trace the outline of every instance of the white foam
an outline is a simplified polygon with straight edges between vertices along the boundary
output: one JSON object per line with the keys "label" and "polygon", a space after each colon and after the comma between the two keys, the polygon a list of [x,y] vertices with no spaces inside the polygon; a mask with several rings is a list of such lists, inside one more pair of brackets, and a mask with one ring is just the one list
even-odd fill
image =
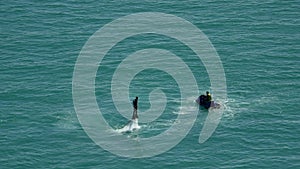
{"label": "white foam", "polygon": [[137,130],[141,128],[138,124],[138,119],[133,119],[135,120],[132,120],[126,125],[122,128],[121,129],[117,129],[116,131],[121,133],[122,132],[132,132],[133,130]]}

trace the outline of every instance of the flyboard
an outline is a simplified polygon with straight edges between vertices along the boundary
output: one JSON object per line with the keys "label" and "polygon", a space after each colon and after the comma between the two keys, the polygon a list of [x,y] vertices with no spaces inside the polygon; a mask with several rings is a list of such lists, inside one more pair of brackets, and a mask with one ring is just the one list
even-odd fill
{"label": "flyboard", "polygon": [[140,126],[138,124],[138,119],[136,118],[137,119],[133,119],[129,121],[127,125],[126,125],[122,128],[121,129],[117,129],[116,131],[121,133],[122,132],[132,132],[132,131],[140,129]]}

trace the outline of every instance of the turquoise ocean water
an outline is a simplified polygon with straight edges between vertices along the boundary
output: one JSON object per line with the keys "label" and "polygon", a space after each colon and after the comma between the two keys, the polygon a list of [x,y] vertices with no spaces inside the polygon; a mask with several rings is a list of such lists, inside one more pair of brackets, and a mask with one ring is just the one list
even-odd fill
{"label": "turquoise ocean water", "polygon": [[[130,1],[97,1],[91,0],[84,2],[70,0],[57,2],[49,1],[0,1],[0,36],[1,40],[0,73],[0,168],[149,168],[300,168],[300,99],[300,4],[297,0],[283,1],[270,0],[264,1],[195,1]],[[72,81],[74,66],[81,49],[90,36],[106,24],[120,17],[137,12],[159,12],[176,15],[194,24],[206,34],[217,50],[223,64],[226,76],[228,97],[226,108],[220,123],[213,135],[203,144],[198,143],[199,134],[208,111],[200,108],[196,122],[187,136],[176,146],[165,153],[149,158],[134,159],[116,156],[96,145],[83,130],[77,118],[72,99]],[[96,97],[106,119],[112,127],[117,128],[125,124],[126,120],[119,115],[111,100],[107,87],[118,64],[131,53],[146,48],[159,48],[169,50],[181,57],[194,72],[201,92],[209,90],[210,84],[205,68],[190,49],[172,38],[151,34],[129,37],[118,44],[105,56],[96,78]],[[176,99],[180,98],[179,89],[174,80],[167,74],[158,70],[146,70],[139,73],[131,84],[130,98],[139,95],[141,99],[139,105],[142,112],[150,106],[148,98],[150,92],[157,86],[162,86],[169,101],[161,118],[151,123],[143,124],[139,134],[145,137],[158,134],[170,127],[174,121],[179,105]]]}

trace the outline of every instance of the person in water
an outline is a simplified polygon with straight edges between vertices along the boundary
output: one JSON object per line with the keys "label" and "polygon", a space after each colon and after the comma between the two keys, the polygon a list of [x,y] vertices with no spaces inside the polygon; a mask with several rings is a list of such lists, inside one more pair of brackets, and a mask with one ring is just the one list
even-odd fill
{"label": "person in water", "polygon": [[132,120],[134,120],[138,118],[137,112],[138,106],[138,97],[136,97],[133,101],[133,109],[134,107],[133,113]]}
{"label": "person in water", "polygon": [[212,98],[209,92],[207,90],[206,92],[206,96],[207,102],[211,102]]}

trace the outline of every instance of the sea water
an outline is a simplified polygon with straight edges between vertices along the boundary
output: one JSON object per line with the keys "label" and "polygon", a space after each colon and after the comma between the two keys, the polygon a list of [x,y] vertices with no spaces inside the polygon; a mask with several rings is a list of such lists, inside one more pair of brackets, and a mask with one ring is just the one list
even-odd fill
{"label": "sea water", "polygon": [[[83,2],[77,1],[38,1],[23,0],[19,1],[1,1],[1,15],[0,98],[0,168],[300,168],[299,118],[300,68],[300,6],[298,1],[208,1],[178,1],[92,1]],[[227,87],[227,98],[223,105],[225,109],[219,124],[212,136],[205,143],[199,144],[198,137],[209,111],[202,108],[197,109],[197,118],[190,131],[182,141],[167,152],[148,158],[133,158],[121,157],[101,148],[86,134],[77,117],[72,97],[72,80],[75,63],[84,44],[97,30],[114,20],[138,12],[158,12],[175,15],[188,21],[203,31],[217,51],[225,71]],[[127,118],[119,114],[110,94],[110,82],[117,67],[127,56],[139,50],[150,48],[158,48],[168,50],[180,57],[190,68],[193,72],[199,88],[195,93],[203,93],[208,89],[214,95],[207,72],[203,64],[189,48],[175,39],[155,34],[142,34],[125,39],[117,44],[105,57],[101,63],[95,81],[95,96],[107,122],[113,129],[121,128],[128,122]],[[176,82],[168,73],[154,69],[147,69],[138,73],[130,84],[129,98],[123,104],[130,104],[130,100],[139,95],[140,130],[127,134],[129,138],[150,137],[157,135],[169,129],[176,121],[176,117],[181,113],[180,90]],[[164,92],[167,100],[164,112],[152,122],[140,123],[145,111],[151,107],[149,94],[158,88]],[[199,96],[195,94],[195,99]]]}

